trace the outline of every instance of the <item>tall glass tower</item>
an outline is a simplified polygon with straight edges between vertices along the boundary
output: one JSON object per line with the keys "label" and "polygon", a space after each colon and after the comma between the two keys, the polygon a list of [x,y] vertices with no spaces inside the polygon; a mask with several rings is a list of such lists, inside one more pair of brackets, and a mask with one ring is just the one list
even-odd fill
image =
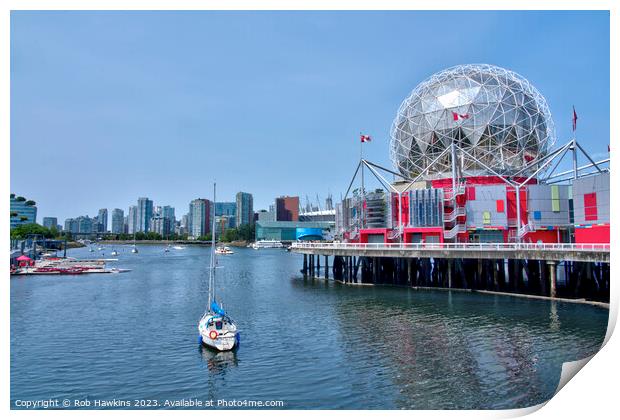
{"label": "tall glass tower", "polygon": [[253,225],[254,223],[253,198],[252,194],[244,192],[238,192],[236,195],[236,226],[238,227],[245,224]]}

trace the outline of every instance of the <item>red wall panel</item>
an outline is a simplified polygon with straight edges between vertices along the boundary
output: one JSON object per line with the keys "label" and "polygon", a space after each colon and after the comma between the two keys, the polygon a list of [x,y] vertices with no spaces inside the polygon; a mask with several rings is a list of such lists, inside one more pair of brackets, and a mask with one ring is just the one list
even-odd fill
{"label": "red wall panel", "polygon": [[[516,205],[516,191],[513,189],[507,189],[507,218],[510,219],[516,220],[517,216]],[[525,190],[519,190],[520,200],[521,221],[522,225],[528,224],[527,199],[527,195]]]}
{"label": "red wall panel", "polygon": [[597,201],[596,192],[591,192],[593,193],[588,193],[584,194],[584,205],[585,221],[593,221],[598,219],[597,210]]}
{"label": "red wall panel", "polygon": [[610,225],[606,225],[604,226],[595,226],[588,228],[575,228],[575,243],[603,243],[610,244]]}
{"label": "red wall panel", "polygon": [[558,230],[540,230],[536,231],[528,232],[524,238],[524,242],[528,242],[537,243],[539,240],[543,243],[558,243]]}

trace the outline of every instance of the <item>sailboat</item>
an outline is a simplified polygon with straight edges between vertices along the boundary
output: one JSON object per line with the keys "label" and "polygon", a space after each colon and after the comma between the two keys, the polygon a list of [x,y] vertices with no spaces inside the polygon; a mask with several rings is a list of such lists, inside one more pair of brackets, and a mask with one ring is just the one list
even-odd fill
{"label": "sailboat", "polygon": [[[165,248],[164,247],[164,252],[166,253],[170,252],[171,245],[169,242]],[[168,240],[168,235],[166,238],[167,242]]]}
{"label": "sailboat", "polygon": [[[233,320],[229,317],[221,306],[217,303],[215,293],[216,274],[215,235],[212,236],[208,294],[208,305],[198,324],[199,337],[200,343],[219,351],[226,351],[231,350],[237,346],[239,341],[239,336],[236,325]],[[213,227],[212,232],[215,233],[215,217],[213,217]],[[215,195],[216,187],[214,182],[214,207],[215,205]]]}
{"label": "sailboat", "polygon": [[138,250],[136,246],[136,235],[134,231],[134,242],[132,250],[131,248],[131,253],[138,253]]}

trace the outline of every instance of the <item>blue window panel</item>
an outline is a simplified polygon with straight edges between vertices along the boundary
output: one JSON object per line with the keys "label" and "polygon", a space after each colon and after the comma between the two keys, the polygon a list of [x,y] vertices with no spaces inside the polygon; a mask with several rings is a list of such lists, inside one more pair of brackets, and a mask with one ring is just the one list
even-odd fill
{"label": "blue window panel", "polygon": [[541,212],[539,211],[534,211],[533,216],[534,214],[534,219],[537,220],[541,220]]}

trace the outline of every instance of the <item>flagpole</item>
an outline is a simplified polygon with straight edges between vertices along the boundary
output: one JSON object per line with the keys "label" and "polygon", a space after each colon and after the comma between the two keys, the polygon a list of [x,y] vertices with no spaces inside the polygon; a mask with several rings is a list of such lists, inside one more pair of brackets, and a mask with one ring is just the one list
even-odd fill
{"label": "flagpole", "polygon": [[360,133],[360,153],[361,175],[361,198],[360,210],[361,208],[360,215],[361,216],[360,223],[360,229],[364,228],[364,204],[365,200],[364,179],[364,175],[363,152],[363,144],[364,142],[362,138],[362,133]]}
{"label": "flagpole", "polygon": [[574,179],[576,180],[578,177],[577,152],[576,135],[576,131],[577,115],[574,106],[573,107],[572,123],[573,135],[572,143],[573,155],[573,167]]}

